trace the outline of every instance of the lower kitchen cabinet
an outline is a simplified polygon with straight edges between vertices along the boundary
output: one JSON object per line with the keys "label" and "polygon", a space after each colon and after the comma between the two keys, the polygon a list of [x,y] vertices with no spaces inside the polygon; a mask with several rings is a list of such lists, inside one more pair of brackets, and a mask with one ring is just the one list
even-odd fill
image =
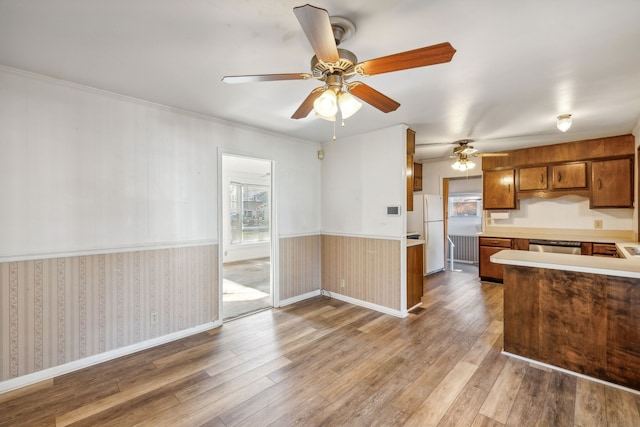
{"label": "lower kitchen cabinet", "polygon": [[479,275],[481,280],[485,280],[501,282],[503,281],[503,265],[490,262],[490,257],[494,254],[503,250],[512,248],[512,239],[506,238],[501,238],[479,237]]}
{"label": "lower kitchen cabinet", "polygon": [[596,256],[615,257],[619,257],[619,255],[615,243],[601,243],[581,242],[581,255]]}
{"label": "lower kitchen cabinet", "polygon": [[424,244],[420,244],[407,247],[407,310],[420,303],[421,303],[423,294],[423,284],[424,274],[423,270],[424,250]]}

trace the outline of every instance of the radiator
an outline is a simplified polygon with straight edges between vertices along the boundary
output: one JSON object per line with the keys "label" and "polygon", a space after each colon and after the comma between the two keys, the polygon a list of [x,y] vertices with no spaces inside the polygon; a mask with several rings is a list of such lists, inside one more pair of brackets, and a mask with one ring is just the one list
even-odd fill
{"label": "radiator", "polygon": [[[449,235],[455,246],[454,251],[454,261],[477,264],[479,262],[478,249],[478,236]],[[449,260],[451,254],[449,252]]]}

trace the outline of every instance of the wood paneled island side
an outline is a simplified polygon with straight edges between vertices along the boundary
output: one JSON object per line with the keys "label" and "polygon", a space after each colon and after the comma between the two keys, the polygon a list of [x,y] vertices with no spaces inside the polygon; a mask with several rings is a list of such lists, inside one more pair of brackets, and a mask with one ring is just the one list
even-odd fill
{"label": "wood paneled island side", "polygon": [[[581,264],[585,257],[574,255],[525,253],[514,251],[503,251],[491,257],[493,262],[504,264],[504,351],[516,355],[640,391],[640,278],[628,272],[605,269],[600,272],[584,271],[572,264]],[[550,255],[554,262],[548,263]]]}

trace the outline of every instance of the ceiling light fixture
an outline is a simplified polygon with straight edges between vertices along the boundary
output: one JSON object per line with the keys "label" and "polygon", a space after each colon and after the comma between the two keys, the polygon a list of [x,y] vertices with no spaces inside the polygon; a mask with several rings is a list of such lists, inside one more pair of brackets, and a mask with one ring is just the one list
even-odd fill
{"label": "ceiling light fixture", "polygon": [[452,168],[459,171],[466,171],[474,168],[475,167],[475,163],[473,161],[469,160],[467,156],[465,155],[459,155],[455,162],[451,165]]}
{"label": "ceiling light fixture", "polygon": [[[336,120],[336,115],[340,112],[342,120],[349,118],[357,112],[361,107],[362,103],[358,101],[349,92],[341,90],[341,88],[337,91],[333,88],[330,87],[323,92],[321,96],[314,101],[314,109],[317,116],[325,120],[334,121]],[[344,122],[342,124],[344,127]]]}
{"label": "ceiling light fixture", "polygon": [[[342,122],[342,126],[344,126],[344,119],[348,118],[355,114],[362,106],[361,102],[357,101],[355,97],[348,92],[348,87],[344,83],[343,76],[337,74],[327,76],[327,83],[326,88],[322,93],[313,103],[314,109],[316,116],[327,121],[331,121],[335,123],[337,115],[339,114]],[[334,127],[334,134],[333,138],[335,141],[335,124]]]}
{"label": "ceiling light fixture", "polygon": [[572,121],[571,114],[562,114],[557,117],[557,124],[556,122],[557,127],[560,131],[565,132],[571,127]]}

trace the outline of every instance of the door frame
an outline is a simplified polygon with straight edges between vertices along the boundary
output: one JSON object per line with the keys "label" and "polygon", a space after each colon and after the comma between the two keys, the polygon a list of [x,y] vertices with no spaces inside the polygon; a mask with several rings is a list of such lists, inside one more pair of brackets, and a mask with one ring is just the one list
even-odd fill
{"label": "door frame", "polygon": [[224,229],[223,204],[227,202],[223,198],[224,191],[223,190],[224,181],[223,158],[226,156],[238,157],[268,162],[270,163],[271,178],[270,187],[270,289],[272,300],[272,307],[280,307],[279,288],[279,266],[277,230],[276,164],[275,160],[256,156],[250,153],[219,148],[217,159],[217,209],[218,261],[218,314],[217,319],[220,323],[224,323],[223,302],[223,282],[224,238],[225,240]]}
{"label": "door frame", "polygon": [[[445,246],[444,250],[445,256],[445,270],[446,268],[447,259],[448,251],[448,227],[449,209],[449,205],[448,201],[449,195],[450,181],[455,180],[477,179],[478,178],[482,180],[482,174],[478,175],[473,175],[450,177],[443,177],[441,184],[441,193],[443,197],[444,213],[444,220],[445,240],[444,244]],[[484,216],[484,209],[482,214]]]}

